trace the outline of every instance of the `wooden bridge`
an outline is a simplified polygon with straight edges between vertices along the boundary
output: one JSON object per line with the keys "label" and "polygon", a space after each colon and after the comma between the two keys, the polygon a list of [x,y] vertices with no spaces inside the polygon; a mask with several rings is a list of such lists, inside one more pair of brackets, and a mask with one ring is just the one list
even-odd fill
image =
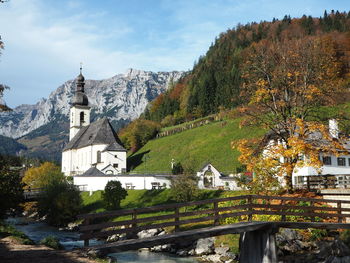
{"label": "wooden bridge", "polygon": [[[245,195],[241,196],[190,202],[186,203],[170,204],[143,208],[122,210],[91,214],[80,215],[79,218],[84,220],[80,228],[81,234],[80,238],[84,240],[85,247],[89,245],[89,239],[96,238],[105,238],[112,235],[125,233],[131,239],[90,247],[96,249],[100,249],[112,252],[135,249],[163,244],[182,242],[186,240],[195,240],[202,238],[227,234],[241,234],[240,243],[240,262],[250,263],[263,262],[277,262],[277,255],[274,235],[280,227],[291,228],[350,229],[350,225],[346,222],[350,215],[350,208],[344,207],[349,205],[350,201],[316,199],[312,198],[300,198],[272,196]],[[155,228],[166,228],[170,234],[141,239],[134,239],[139,231]]]}
{"label": "wooden bridge", "polygon": [[[44,188],[28,188],[23,190],[23,194],[24,200],[25,202],[36,201],[42,196],[44,192]],[[86,189],[87,185],[75,185],[76,188],[80,191],[86,191]]]}

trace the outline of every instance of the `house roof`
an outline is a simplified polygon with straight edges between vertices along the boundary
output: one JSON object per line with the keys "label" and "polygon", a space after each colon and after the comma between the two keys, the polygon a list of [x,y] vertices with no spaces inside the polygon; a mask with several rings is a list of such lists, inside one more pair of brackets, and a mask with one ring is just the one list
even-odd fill
{"label": "house roof", "polygon": [[99,170],[95,167],[92,167],[90,168],[84,173],[80,175],[75,175],[78,177],[95,177],[106,176],[106,174],[105,174]]}
{"label": "house roof", "polygon": [[91,145],[102,144],[106,144],[107,146],[105,150],[109,151],[109,147],[113,151],[126,151],[117,135],[109,121],[106,117],[103,118],[86,126],[82,127],[79,131],[65,147],[63,151],[82,148]]}

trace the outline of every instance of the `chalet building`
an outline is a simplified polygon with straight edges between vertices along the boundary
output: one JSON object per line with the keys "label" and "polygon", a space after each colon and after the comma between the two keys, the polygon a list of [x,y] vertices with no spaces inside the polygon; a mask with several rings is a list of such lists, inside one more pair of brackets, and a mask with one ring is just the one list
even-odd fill
{"label": "chalet building", "polygon": [[241,190],[241,188],[237,185],[237,181],[236,179],[238,175],[232,175],[234,174],[227,175],[223,174],[216,169],[212,164],[208,163],[206,163],[200,170],[197,174],[198,180],[198,187],[201,189],[213,189],[234,190]]}
{"label": "chalet building", "polygon": [[[294,186],[301,187],[306,186],[309,177],[316,181],[319,180],[317,177],[325,176],[332,177],[335,182],[334,186],[341,187],[345,182],[350,183],[350,142],[349,140],[342,144],[346,151],[339,151],[337,156],[330,154],[326,152],[320,152],[319,155],[320,160],[323,162],[323,166],[319,169],[309,166],[300,167],[296,168],[293,172],[292,178],[292,182]],[[332,118],[329,122],[329,132],[331,136],[334,140],[339,140],[339,131],[338,122]],[[310,142],[317,144],[326,143],[322,138],[321,134],[314,133],[310,135]],[[272,134],[266,136],[270,138],[268,144],[273,144],[280,143],[275,139],[274,139]],[[302,156],[299,158],[309,158],[306,156]]]}

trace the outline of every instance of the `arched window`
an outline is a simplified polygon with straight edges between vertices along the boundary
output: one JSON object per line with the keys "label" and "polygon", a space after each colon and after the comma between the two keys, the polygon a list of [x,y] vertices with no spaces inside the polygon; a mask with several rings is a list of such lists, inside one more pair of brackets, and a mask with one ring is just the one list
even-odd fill
{"label": "arched window", "polygon": [[97,151],[97,163],[100,163],[101,161],[101,151]]}
{"label": "arched window", "polygon": [[84,122],[84,112],[80,112],[80,123],[83,124]]}

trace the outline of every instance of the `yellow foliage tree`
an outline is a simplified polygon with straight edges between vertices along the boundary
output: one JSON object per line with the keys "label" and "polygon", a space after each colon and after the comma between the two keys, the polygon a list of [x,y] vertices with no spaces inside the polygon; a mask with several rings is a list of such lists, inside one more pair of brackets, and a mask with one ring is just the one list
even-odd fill
{"label": "yellow foliage tree", "polygon": [[[342,54],[337,46],[337,42],[329,36],[322,37],[314,36],[296,40],[272,41],[264,40],[251,46],[246,52],[242,71],[243,83],[241,89],[241,96],[248,103],[239,110],[246,115],[241,125],[258,125],[270,131],[267,135],[257,140],[242,140],[233,144],[241,151],[240,161],[250,170],[260,175],[272,178],[276,176],[284,177],[287,189],[292,190],[292,174],[297,168],[305,165],[320,168],[322,164],[319,158],[319,153],[324,152],[338,155],[341,151],[345,151],[341,138],[335,139],[330,136],[327,125],[317,118],[320,106],[338,103],[341,99],[348,98],[349,69]],[[268,184],[269,180],[264,182]]]}
{"label": "yellow foliage tree", "polygon": [[64,181],[65,177],[61,171],[60,167],[50,162],[46,162],[41,165],[42,166],[30,168],[26,171],[22,181],[25,185],[24,189],[33,188],[42,188],[48,185],[53,182],[57,182]]}

